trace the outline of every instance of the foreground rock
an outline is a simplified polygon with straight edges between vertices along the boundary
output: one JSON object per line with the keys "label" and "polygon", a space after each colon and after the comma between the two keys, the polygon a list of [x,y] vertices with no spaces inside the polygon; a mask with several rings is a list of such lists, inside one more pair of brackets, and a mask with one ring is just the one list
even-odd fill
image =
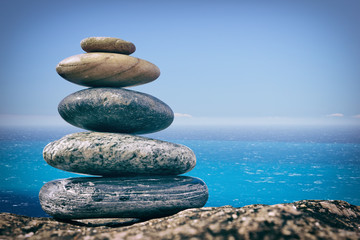
{"label": "foreground rock", "polygon": [[47,183],[41,188],[39,196],[40,203],[44,211],[55,218],[64,219],[108,218],[115,218],[113,217],[148,219],[157,217],[168,216],[189,208],[194,208],[203,207],[207,201],[208,197],[208,189],[204,182],[199,179],[185,176],[165,176],[163,177],[134,177],[112,178],[86,177],[55,180]]}
{"label": "foreground rock", "polygon": [[89,52],[108,52],[125,54],[129,55],[135,52],[136,48],[134,44],[130,42],[118,38],[108,37],[88,37],[90,38],[83,39],[81,42],[81,47],[84,51]]}
{"label": "foreground rock", "polygon": [[107,88],[90,88],[73,93],[66,97],[59,103],[58,110],[62,118],[69,123],[77,127],[93,131],[104,132],[121,133],[142,134],[154,132],[162,130],[170,126],[174,118],[173,112],[169,106],[153,96],[135,91],[123,89]]}
{"label": "foreground rock", "polygon": [[88,53],[72,56],[63,60],[57,65],[56,70],[60,76],[69,81],[80,85],[92,87],[119,87],[134,86],[150,82],[158,78],[160,74],[159,68],[155,65],[145,60],[129,56],[123,54],[98,52],[96,53]]}
{"label": "foreground rock", "polygon": [[[69,223],[59,222],[50,218],[33,218],[4,213],[0,214],[0,239],[85,239],[89,240],[102,239],[125,239],[129,240],[142,239],[146,240],[157,239],[219,239],[332,239],[360,239],[360,207],[351,205],[343,201],[313,201],[309,200],[286,204],[282,204],[269,206],[265,205],[254,205],[238,208],[227,206],[216,208],[189,209],[172,216],[134,224],[130,226],[120,227],[123,223],[118,220],[117,229],[115,220],[109,221],[109,226],[92,227],[86,226],[78,226]],[[93,223],[87,225],[97,225]]]}
{"label": "foreground rock", "polygon": [[63,170],[72,172],[104,176],[156,175],[176,175],[184,173],[194,168],[196,163],[196,157],[192,150],[185,146],[168,142],[137,136],[125,134],[90,132],[81,132],[68,135],[56,141],[50,143],[44,148],[43,155],[46,162],[53,167]]}

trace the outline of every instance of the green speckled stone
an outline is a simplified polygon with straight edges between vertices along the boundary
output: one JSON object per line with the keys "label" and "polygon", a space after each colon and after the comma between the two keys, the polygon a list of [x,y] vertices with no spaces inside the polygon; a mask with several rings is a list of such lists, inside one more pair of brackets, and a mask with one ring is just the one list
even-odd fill
{"label": "green speckled stone", "polygon": [[194,168],[196,163],[196,158],[193,152],[185,146],[168,142],[143,137],[124,134],[91,132],[81,132],[68,135],[56,141],[50,143],[44,148],[43,155],[46,162],[53,167],[63,170],[78,173],[106,176],[153,175],[176,175],[184,173]]}

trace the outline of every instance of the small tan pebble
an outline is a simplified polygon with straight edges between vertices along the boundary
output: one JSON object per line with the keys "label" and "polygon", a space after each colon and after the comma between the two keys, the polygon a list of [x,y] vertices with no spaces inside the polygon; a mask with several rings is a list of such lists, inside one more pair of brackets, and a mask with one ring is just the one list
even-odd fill
{"label": "small tan pebble", "polygon": [[130,42],[118,38],[108,37],[88,37],[90,38],[86,38],[81,41],[81,47],[84,51],[89,52],[102,52],[119,53],[129,55],[135,52],[136,48],[134,44]]}

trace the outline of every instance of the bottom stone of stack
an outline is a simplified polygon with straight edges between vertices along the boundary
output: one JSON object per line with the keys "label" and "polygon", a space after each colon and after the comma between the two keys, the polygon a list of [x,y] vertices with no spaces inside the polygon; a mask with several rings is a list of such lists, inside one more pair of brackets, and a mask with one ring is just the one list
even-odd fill
{"label": "bottom stone of stack", "polygon": [[190,208],[198,208],[204,206],[208,198],[208,190],[206,185],[201,179],[185,176],[163,176],[159,177],[122,177],[116,178],[94,177],[85,177],[56,180],[46,183],[42,188],[39,195],[40,203],[44,211],[55,218],[62,219],[114,218],[130,218],[147,219],[171,215],[183,210]]}

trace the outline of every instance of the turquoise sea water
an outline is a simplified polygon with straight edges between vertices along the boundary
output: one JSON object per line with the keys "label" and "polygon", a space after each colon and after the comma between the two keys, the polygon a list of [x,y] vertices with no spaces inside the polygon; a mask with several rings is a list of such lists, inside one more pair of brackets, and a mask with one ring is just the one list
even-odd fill
{"label": "turquoise sea water", "polygon": [[[231,205],[237,207],[256,203],[271,204],[295,201],[305,199],[333,199],[344,200],[356,205],[360,205],[360,128],[333,127],[321,128],[262,128],[258,127],[248,128],[196,128],[172,127],[167,130],[146,136],[183,144],[193,149],[197,157],[197,167],[185,175],[201,178],[205,181],[209,189],[209,199],[206,206],[214,206]],[[9,212],[31,216],[46,216],[39,205],[38,192],[44,183],[55,179],[73,177],[79,177],[79,175],[58,170],[46,164],[42,157],[42,150],[47,143],[60,138],[66,134],[82,130],[71,128],[45,128],[41,129],[27,128],[15,128],[13,129],[0,129],[0,212]]]}

